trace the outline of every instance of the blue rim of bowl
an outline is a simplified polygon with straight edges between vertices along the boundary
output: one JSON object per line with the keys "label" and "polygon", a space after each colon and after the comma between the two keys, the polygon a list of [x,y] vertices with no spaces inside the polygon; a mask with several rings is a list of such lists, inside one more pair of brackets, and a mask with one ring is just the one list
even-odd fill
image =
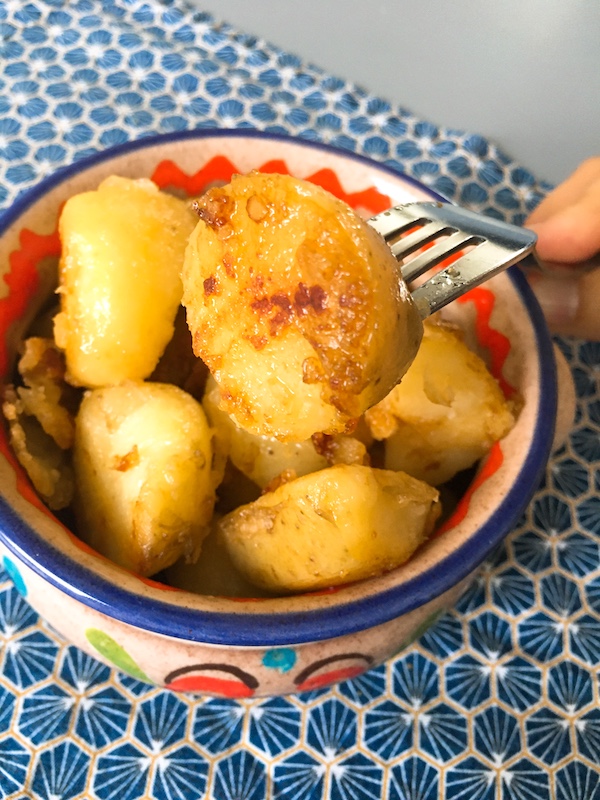
{"label": "blue rim of bowl", "polygon": [[[8,550],[36,574],[67,595],[100,612],[132,626],[177,639],[220,645],[269,647],[318,641],[359,632],[402,616],[444,594],[473,572],[515,526],[539,486],[550,453],[557,408],[557,381],[553,347],[542,312],[522,273],[517,268],[509,268],[508,274],[529,313],[534,330],[540,367],[540,394],[539,409],[530,447],[510,490],[475,535],[428,570],[398,585],[365,597],[306,611],[271,611],[264,613],[255,610],[260,603],[252,603],[249,615],[243,613],[243,603],[232,601],[232,611],[201,610],[136,593],[113,583],[64,554],[37,533],[0,496],[0,540]],[[0,218],[0,235],[42,195],[75,174],[95,165],[146,147],[172,143],[184,140],[222,137],[269,139],[356,160],[372,169],[403,180],[439,201],[445,199],[416,180],[390,167],[355,153],[318,142],[244,128],[223,130],[208,129],[145,137],[90,156],[59,170],[22,195]],[[164,590],[156,589],[157,594],[164,595]]]}

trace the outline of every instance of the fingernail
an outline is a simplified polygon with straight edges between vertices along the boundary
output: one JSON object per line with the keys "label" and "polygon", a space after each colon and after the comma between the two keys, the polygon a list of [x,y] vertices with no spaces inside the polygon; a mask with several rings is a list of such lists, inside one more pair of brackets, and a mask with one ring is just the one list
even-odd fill
{"label": "fingernail", "polygon": [[547,273],[539,273],[535,277],[530,275],[530,284],[543,311],[550,328],[559,328],[575,321],[580,304],[579,280],[551,276]]}

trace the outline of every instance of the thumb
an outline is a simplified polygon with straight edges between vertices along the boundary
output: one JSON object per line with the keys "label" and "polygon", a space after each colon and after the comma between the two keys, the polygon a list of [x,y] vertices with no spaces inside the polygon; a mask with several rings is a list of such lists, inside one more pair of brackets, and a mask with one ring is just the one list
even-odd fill
{"label": "thumb", "polygon": [[543,262],[551,264],[571,265],[574,269],[583,266],[585,262],[593,259],[600,251],[600,190],[595,196],[587,197],[567,208],[561,210],[551,217],[540,222],[530,223],[526,225],[537,234],[536,253]]}
{"label": "thumb", "polygon": [[534,270],[528,271],[527,277],[545,315],[549,328],[553,333],[596,341],[600,341],[600,315],[599,311],[600,291],[600,268],[593,271],[575,274],[565,278],[564,273],[556,274]]}

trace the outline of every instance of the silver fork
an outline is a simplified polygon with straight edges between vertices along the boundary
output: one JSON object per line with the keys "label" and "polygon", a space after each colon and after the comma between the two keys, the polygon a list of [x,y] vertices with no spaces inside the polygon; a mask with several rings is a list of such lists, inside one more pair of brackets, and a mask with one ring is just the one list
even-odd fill
{"label": "silver fork", "polygon": [[423,319],[478,285],[532,253],[537,237],[532,231],[454,206],[448,203],[432,202],[415,202],[388,209],[368,220],[369,224],[382,235],[400,263],[427,244],[431,246],[401,265],[402,276],[409,283],[451,256],[466,251],[453,262],[410,292]]}

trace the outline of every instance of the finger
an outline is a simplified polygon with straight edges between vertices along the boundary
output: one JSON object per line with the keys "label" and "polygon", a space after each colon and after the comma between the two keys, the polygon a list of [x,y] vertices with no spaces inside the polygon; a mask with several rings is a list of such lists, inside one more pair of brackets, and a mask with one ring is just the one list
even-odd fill
{"label": "finger", "polygon": [[595,183],[591,184],[588,189],[574,204],[562,209],[553,216],[541,222],[528,225],[537,235],[536,253],[542,261],[569,264],[576,264],[590,259],[600,251],[600,179]]}
{"label": "finger", "polygon": [[585,160],[574,173],[550,193],[529,216],[525,224],[528,226],[543,222],[569,206],[578,202],[582,195],[586,193],[591,186],[600,180],[600,156]]}
{"label": "finger", "polygon": [[529,217],[526,224],[539,235],[536,250],[538,257],[549,265],[562,266],[582,262],[592,258],[600,249],[600,156],[583,162],[570,178],[554,190]]}
{"label": "finger", "polygon": [[600,341],[600,316],[598,312],[598,299],[600,295],[600,270],[583,274],[578,280],[559,277],[532,271],[526,275],[544,313],[549,327],[553,333],[596,341]]}

